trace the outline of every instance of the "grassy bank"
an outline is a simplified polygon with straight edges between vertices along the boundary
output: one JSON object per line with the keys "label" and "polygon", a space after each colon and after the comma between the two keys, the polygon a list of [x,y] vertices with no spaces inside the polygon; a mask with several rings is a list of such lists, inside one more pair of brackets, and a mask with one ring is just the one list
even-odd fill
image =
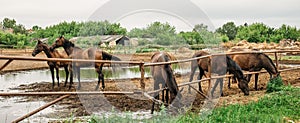
{"label": "grassy bank", "polygon": [[114,115],[105,118],[97,116],[91,116],[88,120],[89,122],[94,123],[120,122],[141,122],[145,123],[168,122],[199,122],[265,122],[269,123],[270,122],[274,123],[281,122],[287,122],[288,120],[295,121],[300,121],[300,88],[288,86],[281,91],[268,94],[256,102],[252,102],[245,105],[236,104],[225,107],[216,108],[208,117],[204,118],[200,117],[200,115],[196,113],[192,112],[187,113],[183,115],[177,116],[170,116],[164,113],[164,110],[160,112],[159,111],[160,115],[146,120],[140,120],[132,119],[130,112],[128,115],[121,117]]}

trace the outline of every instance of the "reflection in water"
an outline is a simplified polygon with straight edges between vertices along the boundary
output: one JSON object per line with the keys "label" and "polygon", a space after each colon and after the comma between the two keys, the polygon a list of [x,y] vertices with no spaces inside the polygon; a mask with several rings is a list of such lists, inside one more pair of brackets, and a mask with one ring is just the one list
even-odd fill
{"label": "reflection in water", "polygon": [[[51,73],[49,69],[43,70],[35,70],[16,72],[7,73],[0,76],[0,81],[1,85],[0,87],[0,91],[9,91],[11,92],[10,88],[16,87],[22,84],[29,84],[37,82],[50,82],[52,81],[51,77]],[[32,110],[45,104],[43,101],[39,102],[16,102],[16,100],[21,100],[18,98],[4,98],[0,97],[0,119],[6,122],[10,122],[14,119],[23,115]],[[139,67],[135,67],[121,68],[114,69],[110,67],[111,68],[104,68],[103,71],[106,79],[125,78],[137,78],[141,77]],[[81,79],[84,81],[97,80],[97,75],[94,68],[81,68]],[[41,116],[50,112],[54,112],[54,108],[47,108],[47,109],[29,118],[29,121],[34,121],[36,120],[40,122],[48,122],[49,119]],[[178,65],[172,65],[174,72],[179,73],[184,73],[189,71],[189,68],[184,68]],[[59,70],[60,78],[60,82],[64,81],[66,75],[63,69]],[[150,77],[150,68],[146,66],[145,71],[145,77]],[[138,114],[143,114],[145,118],[151,116],[144,113],[138,112]],[[78,79],[73,79],[76,81]]]}
{"label": "reflection in water", "polygon": [[[34,70],[18,72],[7,73],[2,75],[0,75],[0,83],[1,81],[0,91],[5,91],[9,89],[10,88],[16,87],[21,84],[30,84],[36,82],[52,82],[51,75],[51,73],[49,69],[44,69],[46,70]],[[137,67],[115,68],[109,67],[110,68],[104,67],[103,72],[106,80],[107,79],[119,79],[136,78],[140,78],[141,74],[139,68],[140,67]],[[97,81],[97,75],[94,68],[81,68],[81,78],[82,82],[87,81]],[[177,65],[173,65],[174,71],[174,72],[179,73],[186,73],[190,70],[185,68],[183,69],[179,69],[183,67]],[[65,73],[64,69],[60,69],[59,72],[60,78],[60,82],[63,82],[65,79]],[[146,66],[145,71],[145,77],[147,77],[151,76],[150,73],[150,68]],[[74,79],[75,82],[78,79]],[[56,79],[55,77],[55,81],[56,83]]]}

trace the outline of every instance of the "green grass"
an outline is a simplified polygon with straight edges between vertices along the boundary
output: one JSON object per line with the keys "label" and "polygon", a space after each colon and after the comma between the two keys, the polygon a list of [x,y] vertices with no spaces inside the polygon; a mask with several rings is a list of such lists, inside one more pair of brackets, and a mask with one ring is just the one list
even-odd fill
{"label": "green grass", "polygon": [[265,123],[276,123],[287,122],[287,119],[295,121],[300,121],[300,88],[290,87],[292,86],[286,86],[281,89],[281,91],[271,93],[267,94],[256,102],[252,102],[245,105],[237,104],[224,107],[217,108],[213,110],[211,114],[204,118],[199,114],[192,112],[177,116],[171,116],[166,114],[163,110],[159,116],[156,116],[150,119],[142,120],[135,120],[129,115],[125,117],[113,116],[106,118],[104,118],[93,116],[88,120],[91,123],[105,123],[112,122],[133,123],[137,122],[150,123],[161,123],[159,122],[167,123],[171,123],[175,122],[182,123],[189,122],[187,123],[202,122],[212,123],[219,122],[238,123],[242,122]]}
{"label": "green grass", "polygon": [[[278,55],[278,59],[281,60],[300,60],[300,56],[283,56],[279,57]],[[275,60],[275,57],[273,56],[268,56],[273,60]]]}

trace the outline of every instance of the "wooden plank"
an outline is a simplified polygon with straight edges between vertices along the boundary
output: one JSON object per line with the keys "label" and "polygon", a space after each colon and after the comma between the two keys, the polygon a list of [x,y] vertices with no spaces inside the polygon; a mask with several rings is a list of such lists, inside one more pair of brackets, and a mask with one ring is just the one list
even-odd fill
{"label": "wooden plank", "polygon": [[20,60],[37,61],[51,61],[68,62],[92,62],[101,63],[118,64],[133,64],[137,65],[141,64],[141,62],[133,61],[119,61],[103,60],[94,60],[78,59],[70,59],[54,58],[47,58],[31,57],[15,56],[0,56],[0,60],[2,59],[6,60],[4,59]]}
{"label": "wooden plank", "polygon": [[134,92],[129,92],[113,91],[101,91],[97,92],[95,91],[93,92],[0,92],[0,96],[41,96],[58,95],[98,95],[102,94],[107,95],[128,95],[141,94],[143,93],[138,91]]}
{"label": "wooden plank", "polygon": [[10,59],[0,68],[0,72],[1,71],[14,60]]}
{"label": "wooden plank", "polygon": [[29,113],[25,115],[20,117],[13,121],[13,123],[16,123],[21,121],[37,113],[50,106],[62,100],[63,99],[64,99],[70,96],[71,95],[64,95],[52,101],[41,107],[40,107],[37,109],[31,112],[29,112]]}

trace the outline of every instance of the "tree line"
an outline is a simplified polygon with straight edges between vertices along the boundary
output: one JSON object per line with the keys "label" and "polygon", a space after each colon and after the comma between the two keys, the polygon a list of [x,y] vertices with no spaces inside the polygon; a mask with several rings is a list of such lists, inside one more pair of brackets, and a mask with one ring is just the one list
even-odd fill
{"label": "tree line", "polygon": [[58,36],[64,35],[67,39],[80,36],[84,37],[86,36],[109,35],[125,35],[131,38],[137,38],[140,45],[153,44],[170,46],[168,45],[186,44],[190,45],[207,44],[213,44],[235,40],[246,40],[250,42],[278,42],[283,39],[300,40],[300,30],[295,27],[283,24],[281,27],[277,28],[270,27],[262,23],[245,24],[237,26],[234,22],[228,22],[220,27],[213,31],[208,30],[208,26],[203,24],[197,24],[191,31],[183,32],[176,32],[176,28],[168,23],[154,22],[148,25],[144,28],[135,28],[129,31],[128,31],[118,23],[111,23],[108,21],[102,21],[74,22],[76,21],[68,22],[64,22],[44,28],[40,27],[37,25],[33,26],[30,30],[26,30],[22,24],[17,24],[16,20],[7,18],[4,18],[2,22],[0,22],[0,45],[12,45],[21,48],[25,46],[34,46],[35,42],[34,40],[47,37],[50,45]]}

